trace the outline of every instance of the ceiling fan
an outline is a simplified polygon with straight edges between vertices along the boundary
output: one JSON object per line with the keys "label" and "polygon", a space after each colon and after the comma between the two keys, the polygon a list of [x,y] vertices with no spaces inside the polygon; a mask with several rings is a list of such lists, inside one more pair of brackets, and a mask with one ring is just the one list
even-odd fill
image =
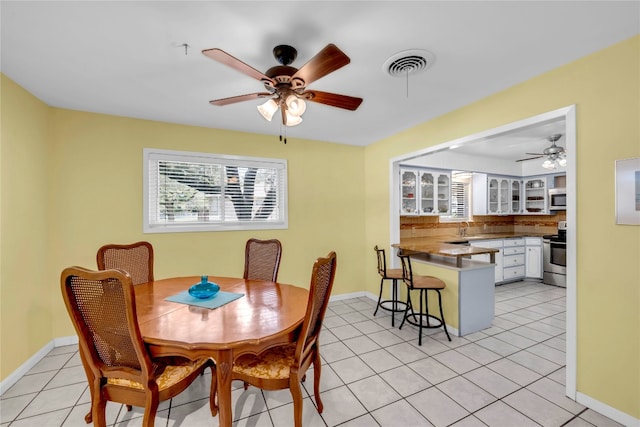
{"label": "ceiling fan", "polygon": [[565,158],[565,149],[556,145],[556,142],[564,135],[560,134],[554,134],[546,138],[550,143],[551,141],[551,146],[544,149],[542,153],[524,153],[535,157],[530,157],[517,160],[515,162],[519,162],[541,158],[546,156],[548,161],[553,162]]}
{"label": "ceiling fan", "polygon": [[259,71],[222,50],[217,48],[202,50],[204,55],[239,71],[263,83],[267,92],[259,92],[219,99],[209,101],[213,105],[221,106],[261,98],[268,98],[267,102],[257,107],[259,111],[269,122],[279,107],[281,111],[282,122],[283,126],[294,126],[300,123],[306,107],[305,101],[309,101],[349,110],[356,110],[362,102],[362,98],[308,89],[309,84],[350,63],[350,58],[333,44],[329,44],[299,69],[289,65],[296,59],[297,53],[296,49],[287,45],[278,45],[273,50],[273,55],[280,65],[272,67],[263,73]]}

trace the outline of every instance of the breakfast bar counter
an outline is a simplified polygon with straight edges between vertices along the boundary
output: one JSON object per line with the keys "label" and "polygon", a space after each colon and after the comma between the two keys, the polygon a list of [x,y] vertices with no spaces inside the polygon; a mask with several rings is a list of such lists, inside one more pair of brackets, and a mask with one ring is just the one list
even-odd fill
{"label": "breakfast bar counter", "polygon": [[[494,318],[495,308],[495,284],[494,280],[495,260],[495,254],[499,249],[467,246],[463,244],[447,243],[451,237],[417,238],[404,240],[391,246],[401,250],[405,253],[409,252],[411,259],[417,261],[413,264],[418,273],[437,277],[445,281],[446,287],[443,293],[443,307],[448,328],[459,336],[470,334],[491,327]],[[472,260],[471,255],[490,254],[491,262]],[[437,308],[430,303],[430,311]]]}
{"label": "breakfast bar counter", "polygon": [[429,258],[433,255],[443,257],[450,257],[455,258],[457,268],[463,268],[463,258],[467,258],[473,255],[490,254],[490,262],[495,265],[495,254],[500,250],[493,248],[484,248],[455,243],[443,240],[443,238],[415,238],[413,239],[408,239],[392,246],[406,252],[424,254]]}

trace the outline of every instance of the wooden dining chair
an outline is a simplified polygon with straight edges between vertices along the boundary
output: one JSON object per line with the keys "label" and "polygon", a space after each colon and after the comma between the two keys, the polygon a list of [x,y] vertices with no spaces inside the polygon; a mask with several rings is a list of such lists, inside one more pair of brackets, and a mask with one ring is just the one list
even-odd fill
{"label": "wooden dining chair", "polygon": [[[134,289],[130,275],[123,270],[113,269],[93,271],[79,267],[69,267],[61,273],[61,290],[66,307],[79,338],[80,351],[83,356],[83,361],[90,370],[89,383],[92,404],[90,419],[84,418],[98,427],[106,426],[105,411],[107,400],[133,406],[144,407],[143,425],[153,427],[159,402],[172,398],[187,388],[202,371],[213,365],[209,357],[191,361],[180,358],[151,358],[141,335],[137,320]],[[217,415],[217,407],[210,398],[210,409],[213,416]],[[212,396],[214,391],[212,382]]]}
{"label": "wooden dining chair", "polygon": [[232,379],[241,381],[266,390],[272,390],[289,389],[293,398],[294,412],[294,423],[296,427],[302,427],[302,394],[300,382],[304,380],[308,369],[313,363],[314,375],[314,393],[318,412],[322,414],[323,404],[320,397],[320,385],[321,365],[319,337],[332,288],[336,269],[336,252],[330,252],[326,257],[317,259],[313,265],[307,306],[305,316],[296,342],[290,344],[273,347],[257,355],[251,354],[244,354],[235,360],[232,370]]}
{"label": "wooden dining chair", "polygon": [[282,252],[282,246],[280,241],[276,239],[262,240],[252,238],[247,241],[245,247],[245,261],[243,278],[250,280],[259,280],[276,282],[278,274],[280,261]]}
{"label": "wooden dining chair", "polygon": [[[419,345],[422,345],[422,328],[438,328],[443,327],[445,333],[449,341],[451,341],[447,328],[444,316],[442,304],[442,296],[441,292],[446,288],[446,283],[439,278],[432,276],[414,274],[409,253],[401,252],[398,255],[401,260],[403,272],[403,280],[407,286],[407,299],[405,313],[399,329],[403,327],[406,322],[418,327],[419,333]],[[437,293],[440,317],[434,315],[429,313],[428,296],[429,291]],[[411,294],[415,291],[419,292],[419,310],[416,312],[411,300]]]}
{"label": "wooden dining chair", "polygon": [[114,269],[121,269],[129,273],[132,279],[133,284],[136,285],[154,280],[153,266],[154,260],[153,246],[149,242],[141,241],[130,244],[108,244],[99,248],[96,257],[99,270]]}

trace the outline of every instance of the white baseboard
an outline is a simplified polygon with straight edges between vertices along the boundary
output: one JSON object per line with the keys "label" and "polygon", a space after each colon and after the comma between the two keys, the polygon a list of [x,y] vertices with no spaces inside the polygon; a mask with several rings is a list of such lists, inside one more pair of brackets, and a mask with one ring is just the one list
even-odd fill
{"label": "white baseboard", "polygon": [[78,336],[70,336],[68,337],[56,338],[48,343],[35,354],[31,357],[17,369],[0,382],[0,396],[42,360],[53,348],[67,345],[78,344]]}
{"label": "white baseboard", "polygon": [[640,419],[634,417],[621,411],[616,409],[582,393],[578,392],[576,394],[576,401],[581,404],[627,427],[640,427]]}
{"label": "white baseboard", "polygon": [[[371,298],[370,295],[373,295],[368,292],[360,291],[362,292],[356,292],[345,294],[338,295],[330,297],[330,302],[344,300],[353,298],[366,297]],[[377,297],[375,297],[374,301],[377,301]]]}
{"label": "white baseboard", "polygon": [[5,378],[0,384],[0,395],[1,395],[12,386],[23,376],[47,355],[54,347],[54,341],[51,341],[47,344],[35,354],[31,357],[17,369]]}

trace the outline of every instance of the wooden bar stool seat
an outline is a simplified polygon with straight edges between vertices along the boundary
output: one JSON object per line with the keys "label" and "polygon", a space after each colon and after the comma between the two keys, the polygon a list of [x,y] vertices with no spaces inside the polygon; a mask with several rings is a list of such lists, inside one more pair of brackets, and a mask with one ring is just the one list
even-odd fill
{"label": "wooden bar stool seat", "polygon": [[[419,275],[413,274],[409,255],[405,253],[398,253],[402,263],[403,279],[408,289],[406,307],[404,317],[399,329],[402,328],[405,322],[418,327],[419,331],[419,345],[422,345],[422,328],[428,328],[430,329],[443,327],[448,340],[451,341],[445,322],[442,305],[442,296],[441,291],[446,288],[446,283],[442,280],[433,276]],[[438,301],[440,317],[434,315],[429,313],[428,296],[429,291],[436,292],[438,296]],[[419,309],[416,313],[410,298],[413,291],[419,291]]]}

